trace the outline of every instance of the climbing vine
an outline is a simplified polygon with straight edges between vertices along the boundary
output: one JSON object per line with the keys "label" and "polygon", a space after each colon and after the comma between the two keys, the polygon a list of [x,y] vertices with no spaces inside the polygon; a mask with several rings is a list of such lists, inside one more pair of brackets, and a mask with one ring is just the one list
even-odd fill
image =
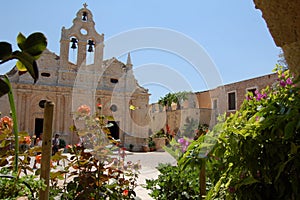
{"label": "climbing vine", "polygon": [[[299,88],[295,87],[295,81],[289,71],[277,66],[276,71],[278,74],[278,82],[272,87],[268,87],[260,91],[256,91],[255,94],[248,94],[240,109],[235,113],[223,118],[223,121],[216,125],[214,129],[204,136],[202,136],[190,146],[181,162],[187,165],[193,161],[201,159],[200,155],[207,160],[206,166],[207,170],[207,180],[211,185],[208,193],[206,199],[297,199],[300,194],[300,176],[299,172],[300,164],[300,135],[299,131],[300,125],[300,101]],[[215,144],[209,152],[203,151],[203,147],[207,147],[205,140],[201,137],[206,137],[214,138]],[[205,152],[202,154],[197,154],[197,152]]]}

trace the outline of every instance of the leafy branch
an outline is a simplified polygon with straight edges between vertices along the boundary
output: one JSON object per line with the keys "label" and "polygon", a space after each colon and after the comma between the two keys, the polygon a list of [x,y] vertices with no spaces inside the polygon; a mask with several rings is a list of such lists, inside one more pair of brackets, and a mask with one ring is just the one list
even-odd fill
{"label": "leafy branch", "polygon": [[[18,70],[20,75],[25,73],[28,71],[31,76],[34,80],[34,84],[38,79],[39,74],[38,71],[38,67],[36,61],[42,53],[46,48],[47,44],[47,40],[45,36],[41,33],[38,32],[31,34],[27,39],[23,34],[19,33],[17,37],[17,43],[20,50],[13,51],[11,43],[5,42],[0,42],[0,65],[14,59],[17,59],[16,66]],[[0,75],[0,97],[6,94],[8,94],[10,106],[12,114],[13,124],[13,130],[15,137],[15,145],[14,172],[17,173],[18,171],[18,158],[19,152],[18,129],[16,111],[12,89],[9,79],[7,75]]]}

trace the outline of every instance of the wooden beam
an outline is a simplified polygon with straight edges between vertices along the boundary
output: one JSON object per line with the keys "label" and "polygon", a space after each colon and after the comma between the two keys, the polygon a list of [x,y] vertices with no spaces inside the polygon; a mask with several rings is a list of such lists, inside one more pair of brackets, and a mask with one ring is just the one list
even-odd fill
{"label": "wooden beam", "polygon": [[50,101],[46,101],[45,105],[44,116],[43,134],[42,145],[41,171],[40,178],[41,179],[43,179],[46,185],[46,189],[44,191],[40,189],[40,200],[48,200],[49,198],[49,192],[50,186],[49,188],[50,172],[50,165],[52,153],[52,135],[53,117],[54,103]]}

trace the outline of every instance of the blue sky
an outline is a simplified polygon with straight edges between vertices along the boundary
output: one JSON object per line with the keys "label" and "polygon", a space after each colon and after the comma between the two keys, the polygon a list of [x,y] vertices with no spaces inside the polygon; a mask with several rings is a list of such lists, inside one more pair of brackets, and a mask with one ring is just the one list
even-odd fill
{"label": "blue sky", "polygon": [[[59,43],[62,26],[69,28],[78,10],[82,8],[82,4],[86,2],[93,15],[98,33],[104,33],[106,41],[118,35],[131,30],[147,27],[153,27],[175,31],[189,38],[201,46],[213,62],[224,84],[230,83],[271,73],[277,62],[280,49],[276,47],[259,10],[256,9],[252,0],[232,0],[224,1],[216,0],[204,1],[194,0],[186,1],[166,0],[162,1],[156,0],[146,1],[136,0],[118,1],[114,0],[108,1],[91,0],[87,1],[73,1],[61,0],[41,1],[36,0],[24,1],[10,0],[2,3],[0,15],[1,21],[0,40],[15,43],[15,38],[19,32],[28,35],[33,32],[39,31],[44,33],[48,39],[48,49],[59,55]],[[132,50],[131,54],[134,70],[136,70],[138,80],[144,87],[149,88],[151,95],[150,101],[153,102],[166,93],[183,90],[182,85],[166,71],[174,71],[191,87],[184,90],[201,91],[208,89],[207,79],[214,79],[214,76],[203,78],[203,74],[197,72],[188,61],[177,55],[162,50],[145,48],[138,50]],[[162,65],[166,72],[149,72],[145,69],[152,64],[154,70]],[[163,84],[156,80],[168,78],[175,83],[171,86]],[[142,81],[145,76],[154,78],[152,83]],[[126,55],[114,55],[122,61],[126,63]],[[9,67],[0,66],[0,73],[4,73]]]}

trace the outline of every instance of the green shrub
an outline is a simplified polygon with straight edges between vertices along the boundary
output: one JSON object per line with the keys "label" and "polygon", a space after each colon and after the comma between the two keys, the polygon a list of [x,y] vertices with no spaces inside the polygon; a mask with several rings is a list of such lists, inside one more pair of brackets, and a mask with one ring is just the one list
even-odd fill
{"label": "green shrub", "polygon": [[1,174],[0,179],[0,199],[7,199],[5,200],[15,199],[18,197],[25,196],[29,198],[27,199],[33,199],[37,198],[37,194],[39,193],[40,189],[45,189],[46,185],[44,184],[43,180],[37,180],[37,177],[33,175],[27,175],[17,178],[13,176],[10,175],[11,170],[6,168],[2,168],[0,171]]}
{"label": "green shrub", "polygon": [[153,180],[146,180],[146,188],[151,190],[150,196],[156,199],[162,200],[179,199],[200,199],[199,194],[199,188],[198,181],[199,171],[192,168],[187,168],[183,170],[177,166],[173,166],[169,164],[160,164],[157,168],[160,173],[157,179]]}
{"label": "green shrub", "polygon": [[[205,135],[201,136],[189,146],[186,152],[181,158],[178,163],[181,167],[188,168],[201,164],[206,163],[206,185],[209,191],[205,199],[238,199],[242,200],[263,199],[299,199],[300,193],[299,187],[300,185],[300,155],[299,151],[300,145],[300,101],[299,88],[296,87],[292,76],[287,69],[285,72],[279,65],[276,70],[278,74],[278,82],[271,88],[267,87],[261,91],[256,91],[255,94],[249,93],[239,110],[229,116],[223,116],[222,120],[210,131]],[[196,177],[190,177],[191,180]]]}
{"label": "green shrub", "polygon": [[217,128],[212,131],[220,133],[215,146],[208,156],[208,166],[207,175],[212,182],[213,186],[207,196],[207,199],[299,199],[300,193],[299,187],[300,185],[300,156],[299,152],[300,144],[300,101],[299,88],[295,87],[290,73],[278,67],[278,83],[272,88],[267,88],[255,94],[249,94],[243,103],[240,110],[226,118],[224,122],[218,124]]}

